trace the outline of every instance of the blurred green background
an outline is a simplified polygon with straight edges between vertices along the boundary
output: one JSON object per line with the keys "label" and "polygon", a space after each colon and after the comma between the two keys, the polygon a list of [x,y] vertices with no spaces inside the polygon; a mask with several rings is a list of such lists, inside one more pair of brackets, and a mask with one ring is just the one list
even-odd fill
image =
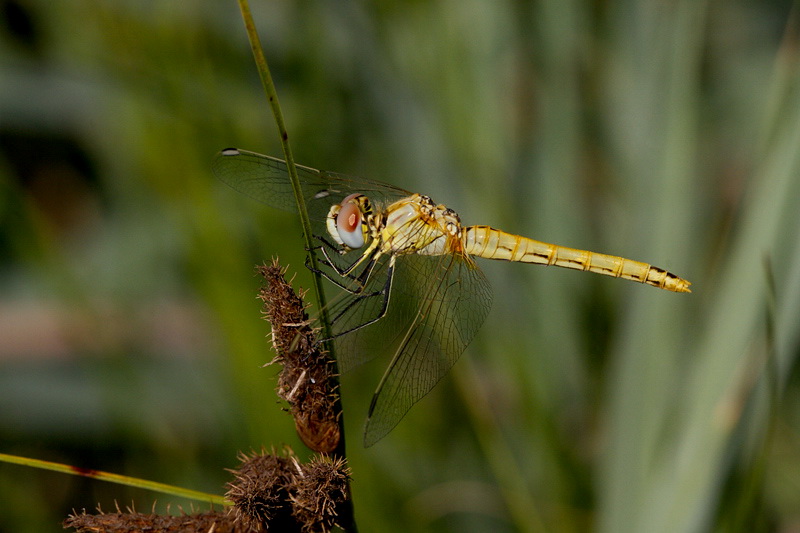
{"label": "blurred green background", "polygon": [[[298,163],[375,179],[425,193],[457,210],[466,224],[487,224],[545,241],[630,257],[669,269],[695,283],[689,296],[604,277],[516,264],[482,263],[496,292],[489,319],[453,371],[385,440],[366,450],[359,445],[364,415],[384,360],[346,376],[342,382],[357,521],[362,531],[599,531],[603,532],[796,531],[800,524],[800,383],[795,369],[800,321],[800,83],[797,3],[783,1],[337,1],[255,1],[252,6],[282,105]],[[235,1],[72,1],[0,0],[0,451],[101,469],[221,494],[239,450],[301,445],[273,393],[276,369],[260,367],[272,358],[256,295],[253,265],[278,255],[302,287],[310,287],[297,218],[250,201],[215,180],[209,166],[215,152],[229,145],[280,156],[275,126],[265,102]],[[0,531],[61,531],[60,521],[73,509],[131,505],[142,511],[192,505],[151,493],[0,463]]]}

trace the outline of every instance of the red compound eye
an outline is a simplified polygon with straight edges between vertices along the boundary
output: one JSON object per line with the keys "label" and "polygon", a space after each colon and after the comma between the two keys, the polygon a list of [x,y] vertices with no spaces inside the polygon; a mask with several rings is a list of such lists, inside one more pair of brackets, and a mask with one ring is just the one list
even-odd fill
{"label": "red compound eye", "polygon": [[339,230],[348,233],[350,233],[360,226],[360,212],[354,204],[351,203],[344,206],[339,213],[337,223]]}
{"label": "red compound eye", "polygon": [[337,216],[336,223],[337,230],[340,238],[344,244],[351,248],[359,248],[364,245],[364,237],[361,226],[362,218],[362,214],[357,203],[350,200],[357,195],[351,195],[344,200]]}

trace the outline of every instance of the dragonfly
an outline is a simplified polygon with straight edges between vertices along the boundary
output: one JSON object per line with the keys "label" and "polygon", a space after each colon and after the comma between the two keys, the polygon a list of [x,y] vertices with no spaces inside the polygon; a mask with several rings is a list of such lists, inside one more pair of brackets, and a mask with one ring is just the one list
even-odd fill
{"label": "dragonfly", "polygon": [[[392,356],[370,403],[364,434],[364,446],[372,446],[392,430],[415,403],[425,396],[450,370],[484,322],[492,303],[492,288],[475,261],[476,257],[575,269],[635,281],[673,292],[690,292],[690,282],[666,270],[639,261],[541,242],[483,225],[464,226],[455,211],[433,201],[430,197],[379,182],[296,165],[303,195],[311,220],[313,240],[321,274],[340,289],[339,297],[329,303],[329,316],[340,369],[343,373],[386,351]],[[285,160],[231,147],[216,154],[212,170],[221,181],[253,199],[279,209],[297,211]]]}

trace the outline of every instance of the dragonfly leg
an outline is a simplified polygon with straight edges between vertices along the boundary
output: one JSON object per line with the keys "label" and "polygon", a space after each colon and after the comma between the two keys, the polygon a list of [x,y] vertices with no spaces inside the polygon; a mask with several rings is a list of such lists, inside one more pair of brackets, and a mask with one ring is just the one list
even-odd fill
{"label": "dragonfly leg", "polygon": [[327,248],[334,251],[339,254],[345,253],[345,250],[340,246],[333,243],[324,237],[317,235],[313,235],[311,236],[322,244],[312,247],[306,250],[311,251],[328,247]]}
{"label": "dragonfly leg", "polygon": [[[305,267],[309,269],[312,273],[322,275],[326,279],[340,288],[351,292],[354,289],[350,289],[326,271],[320,269],[314,268],[307,256],[305,263]],[[338,275],[338,270],[326,260],[324,259],[320,261],[323,265],[332,269]],[[339,276],[340,277],[346,277],[354,281],[355,277]]]}
{"label": "dragonfly leg", "polygon": [[[310,260],[306,257],[305,265],[309,270],[316,274],[322,275],[326,279],[341,289],[352,294],[359,294],[363,291],[365,284],[361,275],[357,276],[350,274],[345,274],[326,258],[321,260],[321,263],[335,272],[335,276],[330,273],[320,269],[316,269],[311,265]],[[342,280],[344,279],[348,280],[352,283],[345,284]]]}
{"label": "dragonfly leg", "polygon": [[[322,244],[307,249],[307,251],[313,253],[318,251],[322,254],[323,258],[321,262],[335,271],[339,276],[344,276],[343,271],[332,260],[329,254],[329,249],[339,255],[343,255],[346,251],[340,247],[335,245],[323,237],[317,235],[313,235],[314,238],[318,240]],[[306,261],[306,266],[308,266],[308,261]]]}
{"label": "dragonfly leg", "polygon": [[[354,280],[354,277],[348,275],[358,263],[357,262],[343,269],[336,264],[331,257],[331,253],[334,252],[339,255],[343,255],[348,251],[332,243],[323,237],[317,235],[313,235],[314,238],[321,242],[321,244],[307,249],[310,252],[320,252],[322,256],[320,262],[324,265],[332,269],[335,273],[341,277],[349,277]],[[313,271],[309,265],[308,258],[305,266]]]}
{"label": "dragonfly leg", "polygon": [[[379,290],[366,294],[357,294],[355,298],[330,321],[334,325],[339,320],[350,310],[368,298],[381,297],[383,298],[382,304],[376,316],[371,318],[360,324],[349,328],[347,330],[339,332],[326,339],[321,339],[321,342],[328,341],[340,336],[344,335],[368,326],[375,323],[380,320],[387,314],[394,271],[394,257],[392,257],[387,268],[387,277],[383,287]],[[372,270],[374,259],[368,267],[368,270]]]}
{"label": "dragonfly leg", "polygon": [[[332,270],[340,279],[336,279],[328,272],[313,267],[307,257],[304,266],[313,272],[321,275],[338,287],[352,294],[361,294],[366,286],[373,271],[380,255],[375,245],[359,256],[357,260],[345,268],[341,268],[334,262],[329,254],[328,247],[338,253],[343,254],[343,250],[336,247],[324,238],[315,236],[323,244],[311,250],[314,251],[318,250],[322,253],[321,263]],[[354,274],[355,269],[366,260],[369,260],[358,275]],[[353,283],[345,284],[341,279],[346,279]]]}
{"label": "dragonfly leg", "polygon": [[335,245],[323,237],[314,234],[313,237],[320,241],[322,244],[309,250],[314,251],[319,250],[323,256],[322,262],[336,272],[339,276],[354,279],[349,275],[363,262],[369,258],[376,258],[381,254],[374,255],[379,246],[379,240],[374,240],[360,255],[357,260],[345,268],[338,267],[336,262],[332,260],[329,250],[331,250],[337,254],[343,255],[351,251],[350,249]]}

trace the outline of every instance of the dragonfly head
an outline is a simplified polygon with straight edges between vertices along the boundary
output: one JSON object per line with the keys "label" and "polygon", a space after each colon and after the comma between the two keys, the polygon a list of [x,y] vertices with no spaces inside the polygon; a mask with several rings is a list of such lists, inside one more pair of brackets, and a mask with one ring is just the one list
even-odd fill
{"label": "dragonfly head", "polygon": [[339,244],[348,249],[357,249],[363,247],[369,236],[369,227],[367,221],[368,216],[372,211],[367,197],[358,193],[347,196],[340,204],[333,205],[329,211],[327,221],[327,229],[332,238]]}

